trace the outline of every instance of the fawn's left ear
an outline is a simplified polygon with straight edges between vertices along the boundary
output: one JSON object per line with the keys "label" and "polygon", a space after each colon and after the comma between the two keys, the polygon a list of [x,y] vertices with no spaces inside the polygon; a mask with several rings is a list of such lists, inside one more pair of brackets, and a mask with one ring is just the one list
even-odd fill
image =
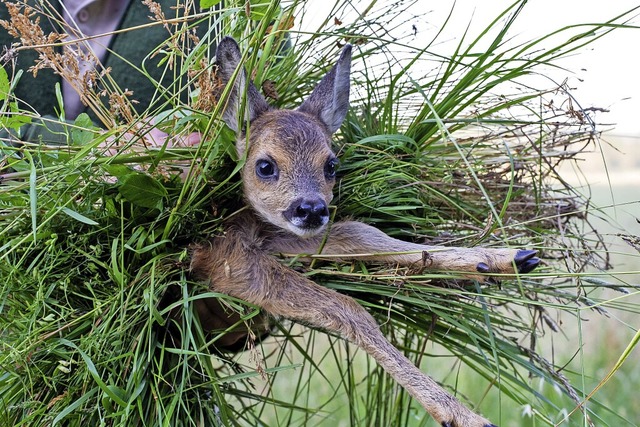
{"label": "fawn's left ear", "polygon": [[[242,57],[240,49],[236,41],[231,37],[227,36],[222,39],[217,48],[216,55],[216,64],[218,68],[217,72],[221,79],[223,84],[226,85],[233,79],[234,73],[237,73],[230,92],[226,107],[223,113],[223,119],[232,130],[238,133],[239,125],[239,120],[247,120],[250,122],[266,111],[270,109],[269,105],[251,81],[247,78],[247,74],[244,68],[240,64]],[[240,116],[240,107],[246,89],[246,106],[244,116]]]}
{"label": "fawn's left ear", "polygon": [[297,110],[315,115],[326,125],[331,134],[338,130],[345,118],[349,107],[350,72],[351,58],[351,45],[345,45],[337,62],[334,66],[325,76],[316,87],[311,94],[302,104]]}

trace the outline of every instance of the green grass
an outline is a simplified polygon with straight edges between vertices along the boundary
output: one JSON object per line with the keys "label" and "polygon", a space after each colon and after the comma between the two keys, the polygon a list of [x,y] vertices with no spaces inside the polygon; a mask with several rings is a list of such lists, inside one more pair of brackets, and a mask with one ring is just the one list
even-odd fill
{"label": "green grass", "polygon": [[[302,2],[271,3],[264,10],[251,1],[253,13],[267,14],[263,21],[247,17],[244,2],[226,2],[222,12],[224,33],[235,35],[247,53],[247,67],[258,83],[271,78],[281,96],[275,104],[288,107],[301,101],[336,57],[339,43],[355,42],[352,109],[335,142],[342,164],[336,191],[337,218],[355,216],[399,238],[462,245],[538,247],[546,263],[535,274],[494,285],[459,281],[441,274],[358,263],[302,265],[286,259],[319,283],[353,296],[376,317],[390,340],[432,376],[501,425],[554,425],[602,380],[634,336],[638,302],[606,284],[622,271],[607,272],[607,247],[588,196],[565,180],[560,165],[571,164],[584,148],[597,146],[599,131],[589,120],[551,107],[551,100],[567,98],[566,88],[528,86],[527,79],[564,56],[576,53],[608,32],[624,26],[632,11],[600,24],[567,27],[548,37],[515,46],[508,44],[513,22],[521,18],[525,1],[517,1],[479,35],[463,34],[449,55],[436,54],[437,36],[414,51],[406,39],[393,39],[391,32],[403,22],[403,7],[372,3],[366,14],[338,25],[332,18],[347,15],[348,2],[336,2],[323,27],[298,40],[298,28],[288,29],[293,48],[280,50],[283,31],[267,32],[268,23],[286,22],[291,13],[298,23],[306,11]],[[188,277],[188,245],[224,231],[224,221],[239,208],[240,188],[231,133],[218,120],[221,103],[195,111],[174,93],[168,106],[187,113],[168,125],[174,131],[200,130],[206,138],[198,148],[144,148],[135,138],[129,142],[134,149],[106,155],[104,142],[137,124],[138,117],[101,133],[82,116],[69,130],[66,146],[2,144],[0,205],[0,425],[434,425],[425,413],[363,354],[336,338],[282,320],[271,337],[240,354],[218,354],[213,347],[221,334],[204,335],[191,308],[194,298],[219,298],[242,312],[248,322],[258,309],[210,291]],[[628,360],[585,407],[595,425],[635,425],[638,418],[629,402],[637,376]],[[197,75],[212,71],[195,57],[168,49],[161,51]],[[187,160],[192,171],[184,181],[165,172],[172,163]],[[0,116],[8,127],[17,116],[27,120],[32,116],[6,103]],[[591,350],[591,333],[607,324],[602,344]],[[565,425],[589,425],[581,411],[576,411]],[[521,417],[527,404],[536,417]],[[624,285],[637,295],[636,280]],[[173,330],[175,341],[166,338],[167,327]],[[7,91],[9,76],[1,84]]]}

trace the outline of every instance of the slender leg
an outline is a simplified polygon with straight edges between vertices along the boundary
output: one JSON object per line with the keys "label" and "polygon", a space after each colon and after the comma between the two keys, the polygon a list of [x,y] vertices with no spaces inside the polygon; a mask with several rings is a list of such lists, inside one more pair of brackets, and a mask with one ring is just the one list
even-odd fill
{"label": "slender leg", "polygon": [[323,246],[321,238],[316,237],[309,239],[289,239],[285,237],[274,240],[271,244],[273,251],[288,253],[305,253],[325,255],[329,258],[345,260],[356,259],[370,261],[398,263],[402,265],[417,265],[432,271],[447,271],[463,273],[465,277],[483,280],[487,278],[487,273],[502,274],[528,273],[538,266],[540,260],[535,257],[538,251],[507,248],[466,248],[422,245],[403,241],[393,238],[373,227],[356,221],[346,221],[333,224]]}
{"label": "slender leg", "polygon": [[192,271],[198,276],[209,281],[212,289],[240,298],[262,307],[273,315],[284,317],[335,333],[364,349],[440,423],[454,427],[490,427],[490,422],[470,411],[414,365],[399,351],[386,340],[374,319],[352,298],[318,285],[296,272],[284,266],[253,243],[251,237],[240,230],[235,230],[215,239],[210,245],[195,248],[192,254]]}

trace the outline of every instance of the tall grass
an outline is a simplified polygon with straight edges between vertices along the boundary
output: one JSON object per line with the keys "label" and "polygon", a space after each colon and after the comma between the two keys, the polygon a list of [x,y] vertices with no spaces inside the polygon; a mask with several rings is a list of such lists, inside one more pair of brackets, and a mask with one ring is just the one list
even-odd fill
{"label": "tall grass", "polygon": [[[634,417],[587,395],[602,374],[592,372],[588,354],[582,352],[585,312],[592,312],[591,324],[603,321],[608,306],[635,314],[639,306],[610,292],[638,292],[633,284],[612,284],[590,271],[609,268],[609,256],[602,236],[591,225],[591,201],[565,180],[558,169],[600,141],[592,112],[578,109],[565,85],[531,86],[531,77],[617,28],[626,26],[633,10],[597,24],[562,28],[552,35],[520,44],[510,43],[510,30],[526,9],[526,1],[516,1],[475,37],[466,33],[448,56],[433,52],[439,36],[420,44],[396,33],[414,2],[364,4],[352,18],[352,3],[336,1],[319,29],[298,28],[309,6],[303,2],[228,2],[220,9],[192,20],[213,23],[238,39],[247,53],[246,66],[258,84],[271,79],[279,96],[272,102],[279,106],[294,106],[313,88],[346,41],[355,44],[352,109],[335,142],[343,165],[336,189],[336,217],[358,217],[399,238],[447,244],[536,247],[546,262],[536,274],[486,285],[463,280],[454,276],[378,265],[328,263],[307,265],[283,259],[321,284],[353,296],[377,318],[389,339],[427,372],[501,425],[554,425],[567,418],[569,425],[635,425]],[[158,89],[170,100],[162,109],[177,112],[162,125],[173,133],[201,131],[205,141],[198,147],[149,147],[126,133],[160,110],[111,118],[105,109],[107,132],[96,129],[84,115],[68,128],[67,145],[2,143],[2,182],[0,188],[0,323],[0,425],[431,425],[424,412],[365,356],[334,337],[279,319],[271,336],[238,354],[215,351],[215,341],[225,333],[204,334],[191,305],[198,298],[217,298],[241,312],[248,323],[258,309],[211,291],[188,277],[188,245],[224,231],[224,220],[240,208],[240,188],[232,135],[219,121],[221,105],[208,97],[216,88],[210,61],[202,61],[203,46],[196,41],[189,47],[160,46],[168,71],[179,70],[189,75],[191,86]],[[549,337],[574,326],[578,334],[569,355],[556,356]],[[5,127],[34,118],[32,113],[17,110],[5,94],[2,118]],[[168,26],[177,35],[186,30],[182,20]],[[14,77],[9,72],[1,83],[6,94]],[[189,91],[191,103],[181,102],[180,90]],[[124,96],[124,88],[109,87],[114,94]],[[282,48],[288,37],[293,47]]]}

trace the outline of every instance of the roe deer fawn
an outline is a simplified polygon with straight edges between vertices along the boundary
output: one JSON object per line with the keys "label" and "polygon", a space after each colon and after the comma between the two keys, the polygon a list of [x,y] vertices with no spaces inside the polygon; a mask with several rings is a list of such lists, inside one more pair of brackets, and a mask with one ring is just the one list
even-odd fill
{"label": "roe deer fawn", "polygon": [[[247,76],[240,63],[242,55],[236,41],[226,36],[219,45],[216,58],[219,76],[225,84],[233,84],[223,119],[238,135],[236,148],[240,157],[246,160],[241,172],[245,199],[250,208],[230,221],[224,234],[192,249],[191,270],[198,277],[209,282],[211,289],[242,299],[263,308],[266,312],[338,334],[366,351],[444,427],[488,427],[494,424],[468,409],[410,362],[405,356],[385,339],[373,317],[351,298],[321,286],[279,262],[272,254],[287,253],[330,255],[346,260],[352,258],[406,265],[421,264],[430,269],[461,272],[482,281],[483,273],[527,273],[539,265],[535,250],[456,248],[420,245],[397,240],[372,227],[356,221],[337,222],[329,226],[329,209],[338,161],[331,148],[331,137],[345,118],[349,104],[351,46],[345,46],[336,64],[320,82],[309,97],[295,110],[280,110],[270,107]],[[197,307],[200,317],[210,326],[219,321],[214,299]],[[247,97],[244,114],[240,114],[241,99],[245,91]],[[241,124],[246,122],[250,124],[245,130]]]}

